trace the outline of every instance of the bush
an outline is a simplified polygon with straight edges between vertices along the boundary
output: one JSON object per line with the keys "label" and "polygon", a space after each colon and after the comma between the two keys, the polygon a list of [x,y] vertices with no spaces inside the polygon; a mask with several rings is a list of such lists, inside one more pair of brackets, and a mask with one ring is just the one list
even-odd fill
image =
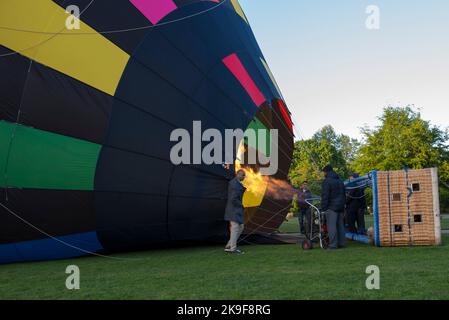
{"label": "bush", "polygon": [[449,191],[448,189],[444,187],[440,187],[440,207],[441,213],[449,213]]}

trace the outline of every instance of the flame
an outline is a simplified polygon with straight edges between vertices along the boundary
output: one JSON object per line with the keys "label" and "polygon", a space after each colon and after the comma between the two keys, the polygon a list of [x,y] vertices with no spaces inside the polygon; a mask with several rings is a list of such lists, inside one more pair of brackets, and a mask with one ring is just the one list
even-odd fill
{"label": "flame", "polygon": [[236,161],[236,171],[242,169],[246,172],[246,177],[243,183],[248,192],[253,194],[258,197],[267,197],[275,200],[288,201],[292,201],[297,192],[291,184],[286,181],[267,176],[263,176],[260,172],[258,172],[251,168],[247,168],[243,167],[239,161]]}
{"label": "flame", "polygon": [[268,181],[268,177],[262,176],[260,172],[255,172],[253,169],[249,168],[244,168],[243,170],[245,171],[246,177],[243,183],[243,184],[249,193],[250,192],[259,196],[263,196],[266,193]]}
{"label": "flame", "polygon": [[269,182],[267,192],[266,191],[267,196],[276,200],[287,201],[292,201],[297,192],[293,187],[291,184],[286,181],[273,178],[269,178]]}
{"label": "flame", "polygon": [[264,198],[267,197],[275,200],[286,201],[291,201],[297,193],[291,184],[286,181],[273,178],[274,177],[264,176],[259,172],[251,168],[241,166],[247,149],[242,140],[238,148],[237,159],[235,162],[235,166],[236,172],[241,169],[245,170],[246,177],[242,184],[247,188],[244,198],[244,204],[246,203],[245,207],[260,206]]}

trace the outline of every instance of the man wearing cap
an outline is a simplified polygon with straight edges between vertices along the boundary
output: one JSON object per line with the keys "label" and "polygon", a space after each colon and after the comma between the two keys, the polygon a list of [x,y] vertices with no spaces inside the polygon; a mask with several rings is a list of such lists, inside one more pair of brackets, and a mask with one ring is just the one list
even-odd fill
{"label": "man wearing cap", "polygon": [[328,249],[332,250],[345,247],[346,243],[344,220],[344,214],[346,199],[346,194],[345,185],[331,165],[328,165],[321,170],[325,173],[325,178],[322,185],[322,210],[326,216],[327,225],[329,237],[329,244]]}
{"label": "man wearing cap", "polygon": [[[346,209],[348,228],[349,232],[354,233],[358,233],[362,234],[365,232],[364,217],[365,210],[362,208],[366,207],[366,202],[364,196],[364,189],[358,186],[350,188],[347,194]],[[359,173],[352,173],[350,177],[349,176],[350,181],[359,178]],[[355,226],[357,221],[357,227]]]}

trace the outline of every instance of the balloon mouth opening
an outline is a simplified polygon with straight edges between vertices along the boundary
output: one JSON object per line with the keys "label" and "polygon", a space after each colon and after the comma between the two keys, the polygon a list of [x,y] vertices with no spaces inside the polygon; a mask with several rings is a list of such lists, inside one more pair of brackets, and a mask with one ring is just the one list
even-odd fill
{"label": "balloon mouth opening", "polygon": [[[257,233],[266,234],[270,234],[276,231],[284,221],[289,210],[296,191],[288,180],[287,172],[293,146],[286,142],[293,138],[292,128],[290,126],[291,121],[287,121],[288,112],[286,107],[282,108],[283,101],[279,99],[274,99],[271,104],[267,101],[260,106],[248,128],[270,130],[274,129],[278,131],[278,143],[272,144],[269,137],[265,143],[250,144],[243,140],[237,151],[237,160],[235,164],[235,170],[244,169],[247,177],[243,183],[247,189],[244,195],[243,201],[245,209],[245,223],[247,226],[247,231],[257,230]],[[257,161],[256,164],[248,165],[248,157],[251,151],[262,152],[263,155],[270,158],[273,152],[278,152],[279,164],[278,172],[274,175],[266,176],[261,173],[261,169],[266,167]],[[261,151],[258,146],[262,146]],[[266,136],[270,137],[268,133]]]}

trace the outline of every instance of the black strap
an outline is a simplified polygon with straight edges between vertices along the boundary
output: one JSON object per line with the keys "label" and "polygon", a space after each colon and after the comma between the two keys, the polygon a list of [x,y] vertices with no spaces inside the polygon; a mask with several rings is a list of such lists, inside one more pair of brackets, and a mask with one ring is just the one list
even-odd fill
{"label": "black strap", "polygon": [[413,190],[410,188],[409,183],[409,175],[407,167],[405,170],[406,174],[406,185],[407,189],[409,192],[407,196],[407,200],[408,216],[409,237],[409,245],[412,245],[413,240],[412,237],[412,232],[411,213],[410,198],[411,198],[413,194]]}
{"label": "black strap", "polygon": [[388,178],[388,197],[389,215],[390,234],[390,243],[393,247],[394,241],[393,233],[394,231],[394,227],[392,224],[392,217],[391,198],[391,184],[390,173],[388,170],[387,180]]}

